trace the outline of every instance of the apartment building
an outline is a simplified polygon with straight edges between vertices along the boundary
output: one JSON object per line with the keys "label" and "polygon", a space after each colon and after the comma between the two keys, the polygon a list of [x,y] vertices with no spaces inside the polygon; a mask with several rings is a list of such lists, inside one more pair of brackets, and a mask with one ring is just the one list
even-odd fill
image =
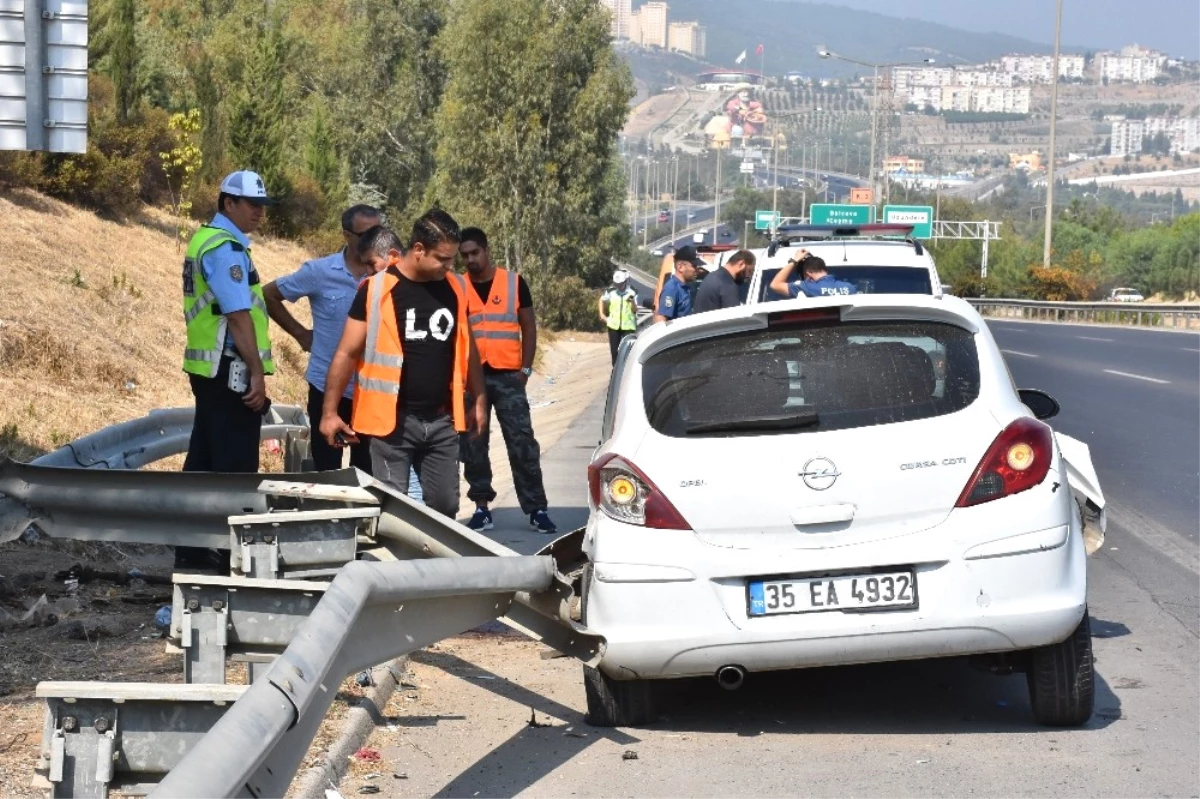
{"label": "apartment building", "polygon": [[1011,113],[1029,113],[1030,88],[1015,85],[1017,77],[1013,74],[986,65],[982,67],[963,68],[937,67],[896,68],[893,72],[893,94],[899,103],[941,111],[995,111]]}
{"label": "apartment building", "polygon": [[640,45],[668,48],[668,4],[664,2],[648,2],[630,14],[630,40]]}
{"label": "apartment building", "polygon": [[612,15],[610,32],[614,39],[621,40],[626,40],[630,38],[629,24],[632,13],[632,0],[600,0],[602,6],[608,9]]}
{"label": "apartment building", "polygon": [[1142,152],[1143,139],[1161,133],[1166,135],[1170,142],[1170,153],[1190,152],[1200,148],[1200,118],[1151,117],[1143,120],[1120,120],[1112,122],[1111,137],[1111,154],[1115,156],[1135,155]]}
{"label": "apartment building", "polygon": [[[1022,82],[1029,83],[1050,84],[1053,70],[1053,56],[1012,54],[1002,57],[999,62],[1000,72],[1013,76]],[[1081,55],[1060,54],[1058,74],[1060,78],[1083,79],[1085,75],[1085,57]]]}
{"label": "apartment building", "polygon": [[913,174],[920,174],[924,172],[925,168],[925,162],[922,158],[917,158],[904,155],[898,156],[889,156],[884,158],[883,163],[884,173],[891,174],[902,172]]}
{"label": "apartment building", "polygon": [[1166,58],[1164,54],[1133,45],[1121,49],[1119,52],[1105,52],[1097,54],[1096,59],[1100,79],[1110,82],[1125,82],[1142,83],[1154,81],[1165,68]]}
{"label": "apartment building", "polygon": [[668,49],[688,54],[698,57],[704,57],[706,53],[706,33],[705,28],[695,21],[673,22],[669,24],[668,35]]}

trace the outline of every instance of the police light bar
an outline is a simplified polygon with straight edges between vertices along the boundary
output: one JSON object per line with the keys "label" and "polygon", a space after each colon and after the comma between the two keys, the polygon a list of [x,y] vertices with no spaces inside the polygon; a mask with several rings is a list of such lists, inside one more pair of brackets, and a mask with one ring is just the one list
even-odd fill
{"label": "police light bar", "polygon": [[910,236],[914,228],[913,224],[889,223],[870,223],[857,225],[807,224],[782,225],[778,228],[777,234],[784,238],[820,238],[870,236]]}

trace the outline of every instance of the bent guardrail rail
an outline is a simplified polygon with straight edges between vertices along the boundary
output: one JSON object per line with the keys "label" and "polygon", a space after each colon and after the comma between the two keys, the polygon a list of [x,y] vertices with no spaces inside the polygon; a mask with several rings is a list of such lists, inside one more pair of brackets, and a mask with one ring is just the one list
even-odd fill
{"label": "bent guardrail rail", "polygon": [[985,316],[1058,322],[1105,324],[1123,324],[1192,330],[1200,328],[1200,304],[1085,302],[1059,302],[995,298],[963,298]]}
{"label": "bent guardrail rail", "polygon": [[[108,427],[80,438],[32,461],[37,465],[97,469],[135,469],[164,458],[186,452],[193,424],[194,408],[170,408],[151,411],[147,416]],[[264,419],[261,435],[262,440],[279,440],[284,443],[293,440],[308,440],[309,420],[304,410],[297,406],[273,405]]]}
{"label": "bent guardrail rail", "polygon": [[556,571],[552,557],[452,558],[388,563],[353,562],[342,569],[282,653],[250,687],[198,685],[176,686],[130,683],[41,683],[37,693],[49,702],[41,765],[55,796],[102,796],[131,782],[142,791],[166,774],[150,795],[166,797],[284,796],[343,680],[351,674],[405,654],[498,617],[511,609],[519,593],[536,594],[552,587]]}

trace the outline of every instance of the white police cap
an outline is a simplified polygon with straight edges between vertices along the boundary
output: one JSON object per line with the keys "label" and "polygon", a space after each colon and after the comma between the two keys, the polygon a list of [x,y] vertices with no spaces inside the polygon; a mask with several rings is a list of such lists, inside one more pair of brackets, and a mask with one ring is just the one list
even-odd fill
{"label": "white police cap", "polygon": [[220,191],[231,196],[244,198],[256,204],[269,206],[277,204],[277,200],[269,197],[266,192],[264,182],[258,173],[248,170],[234,171],[224,178],[220,186]]}

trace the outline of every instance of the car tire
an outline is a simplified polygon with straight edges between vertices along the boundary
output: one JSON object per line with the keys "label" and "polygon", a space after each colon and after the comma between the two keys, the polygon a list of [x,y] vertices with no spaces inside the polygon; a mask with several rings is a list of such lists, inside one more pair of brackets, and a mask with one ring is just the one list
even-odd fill
{"label": "car tire", "polygon": [[587,706],[586,722],[595,727],[620,727],[644,725],[656,720],[652,681],[643,679],[617,680],[597,669],[584,665],[583,674]]}
{"label": "car tire", "polygon": [[1032,650],[1027,676],[1033,715],[1038,723],[1049,726],[1078,726],[1088,721],[1093,713],[1095,679],[1089,616],[1086,610],[1077,627],[1067,639],[1059,643]]}

